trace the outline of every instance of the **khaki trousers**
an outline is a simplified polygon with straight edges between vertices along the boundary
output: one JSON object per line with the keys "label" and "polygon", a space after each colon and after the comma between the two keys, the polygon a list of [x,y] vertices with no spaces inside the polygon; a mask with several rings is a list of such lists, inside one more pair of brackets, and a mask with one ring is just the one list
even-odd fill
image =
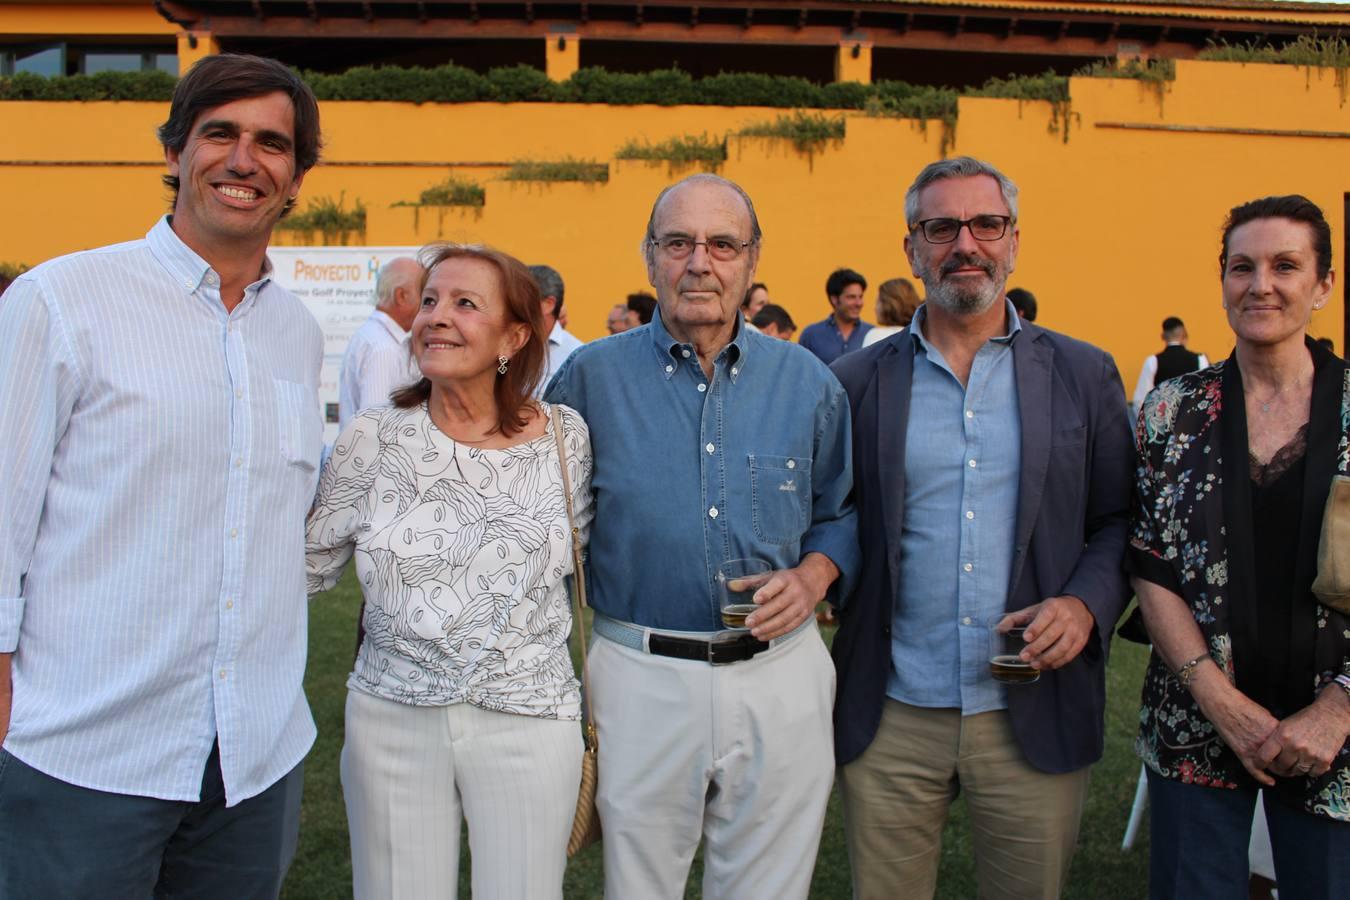
{"label": "khaki trousers", "polygon": [[962,717],[959,710],[915,707],[887,698],[877,736],[860,758],[838,769],[855,898],[931,898],[935,892],[942,834],[951,802],[963,790],[968,804],[980,897],[992,900],[1049,900],[1059,897],[1076,844],[1089,781],[1089,768],[1058,776],[1041,772],[1028,765],[1014,739],[1006,710]]}

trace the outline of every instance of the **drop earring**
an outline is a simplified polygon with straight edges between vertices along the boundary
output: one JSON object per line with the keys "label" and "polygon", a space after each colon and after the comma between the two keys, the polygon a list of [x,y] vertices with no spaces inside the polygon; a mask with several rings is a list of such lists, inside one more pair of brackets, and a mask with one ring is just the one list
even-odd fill
{"label": "drop earring", "polygon": [[497,369],[498,373],[503,375],[507,373],[509,360],[507,356],[498,356],[498,365]]}

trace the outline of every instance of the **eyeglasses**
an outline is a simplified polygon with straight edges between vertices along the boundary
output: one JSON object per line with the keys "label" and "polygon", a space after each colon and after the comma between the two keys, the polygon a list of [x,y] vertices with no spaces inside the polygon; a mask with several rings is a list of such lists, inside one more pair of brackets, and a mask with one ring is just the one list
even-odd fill
{"label": "eyeglasses", "polygon": [[910,231],[921,231],[928,242],[934,244],[944,244],[956,241],[962,228],[969,228],[972,237],[978,241],[994,241],[1003,238],[1012,219],[1008,216],[986,214],[963,220],[952,218],[936,218],[919,221]]}
{"label": "eyeglasses", "polygon": [[697,241],[685,236],[674,235],[650,239],[650,243],[672,260],[681,260],[689,257],[697,246],[704,246],[711,258],[721,261],[730,261],[736,259],[745,249],[751,245],[753,241],[743,241],[729,237],[712,237],[705,241]]}

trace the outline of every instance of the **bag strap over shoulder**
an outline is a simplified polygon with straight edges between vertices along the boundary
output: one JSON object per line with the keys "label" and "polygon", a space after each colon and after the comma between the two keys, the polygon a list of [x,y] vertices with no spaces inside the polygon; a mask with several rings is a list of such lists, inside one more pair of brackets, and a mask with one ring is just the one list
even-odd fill
{"label": "bag strap over shoulder", "polygon": [[595,728],[592,720],[587,659],[587,638],[583,610],[587,605],[580,533],[575,521],[573,495],[568,468],[568,456],[566,451],[561,409],[557,404],[552,404],[550,409],[562,478],[562,484],[567,512],[574,567],[573,584],[574,626],[578,635],[582,665],[581,678],[583,701],[583,719],[585,738],[588,747],[593,747],[595,742]]}

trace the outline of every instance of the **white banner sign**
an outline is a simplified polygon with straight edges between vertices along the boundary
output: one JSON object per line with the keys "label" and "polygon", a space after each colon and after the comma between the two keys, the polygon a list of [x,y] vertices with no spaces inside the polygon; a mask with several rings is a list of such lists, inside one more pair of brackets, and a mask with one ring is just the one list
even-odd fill
{"label": "white banner sign", "polygon": [[320,396],[325,424],[325,442],[331,444],[338,435],[339,378],[342,359],[351,337],[373,312],[376,275],[385,263],[402,256],[415,256],[417,247],[315,247],[273,246],[267,251],[274,267],[273,279],[301,299],[316,317],[325,335],[325,351],[320,386]]}

